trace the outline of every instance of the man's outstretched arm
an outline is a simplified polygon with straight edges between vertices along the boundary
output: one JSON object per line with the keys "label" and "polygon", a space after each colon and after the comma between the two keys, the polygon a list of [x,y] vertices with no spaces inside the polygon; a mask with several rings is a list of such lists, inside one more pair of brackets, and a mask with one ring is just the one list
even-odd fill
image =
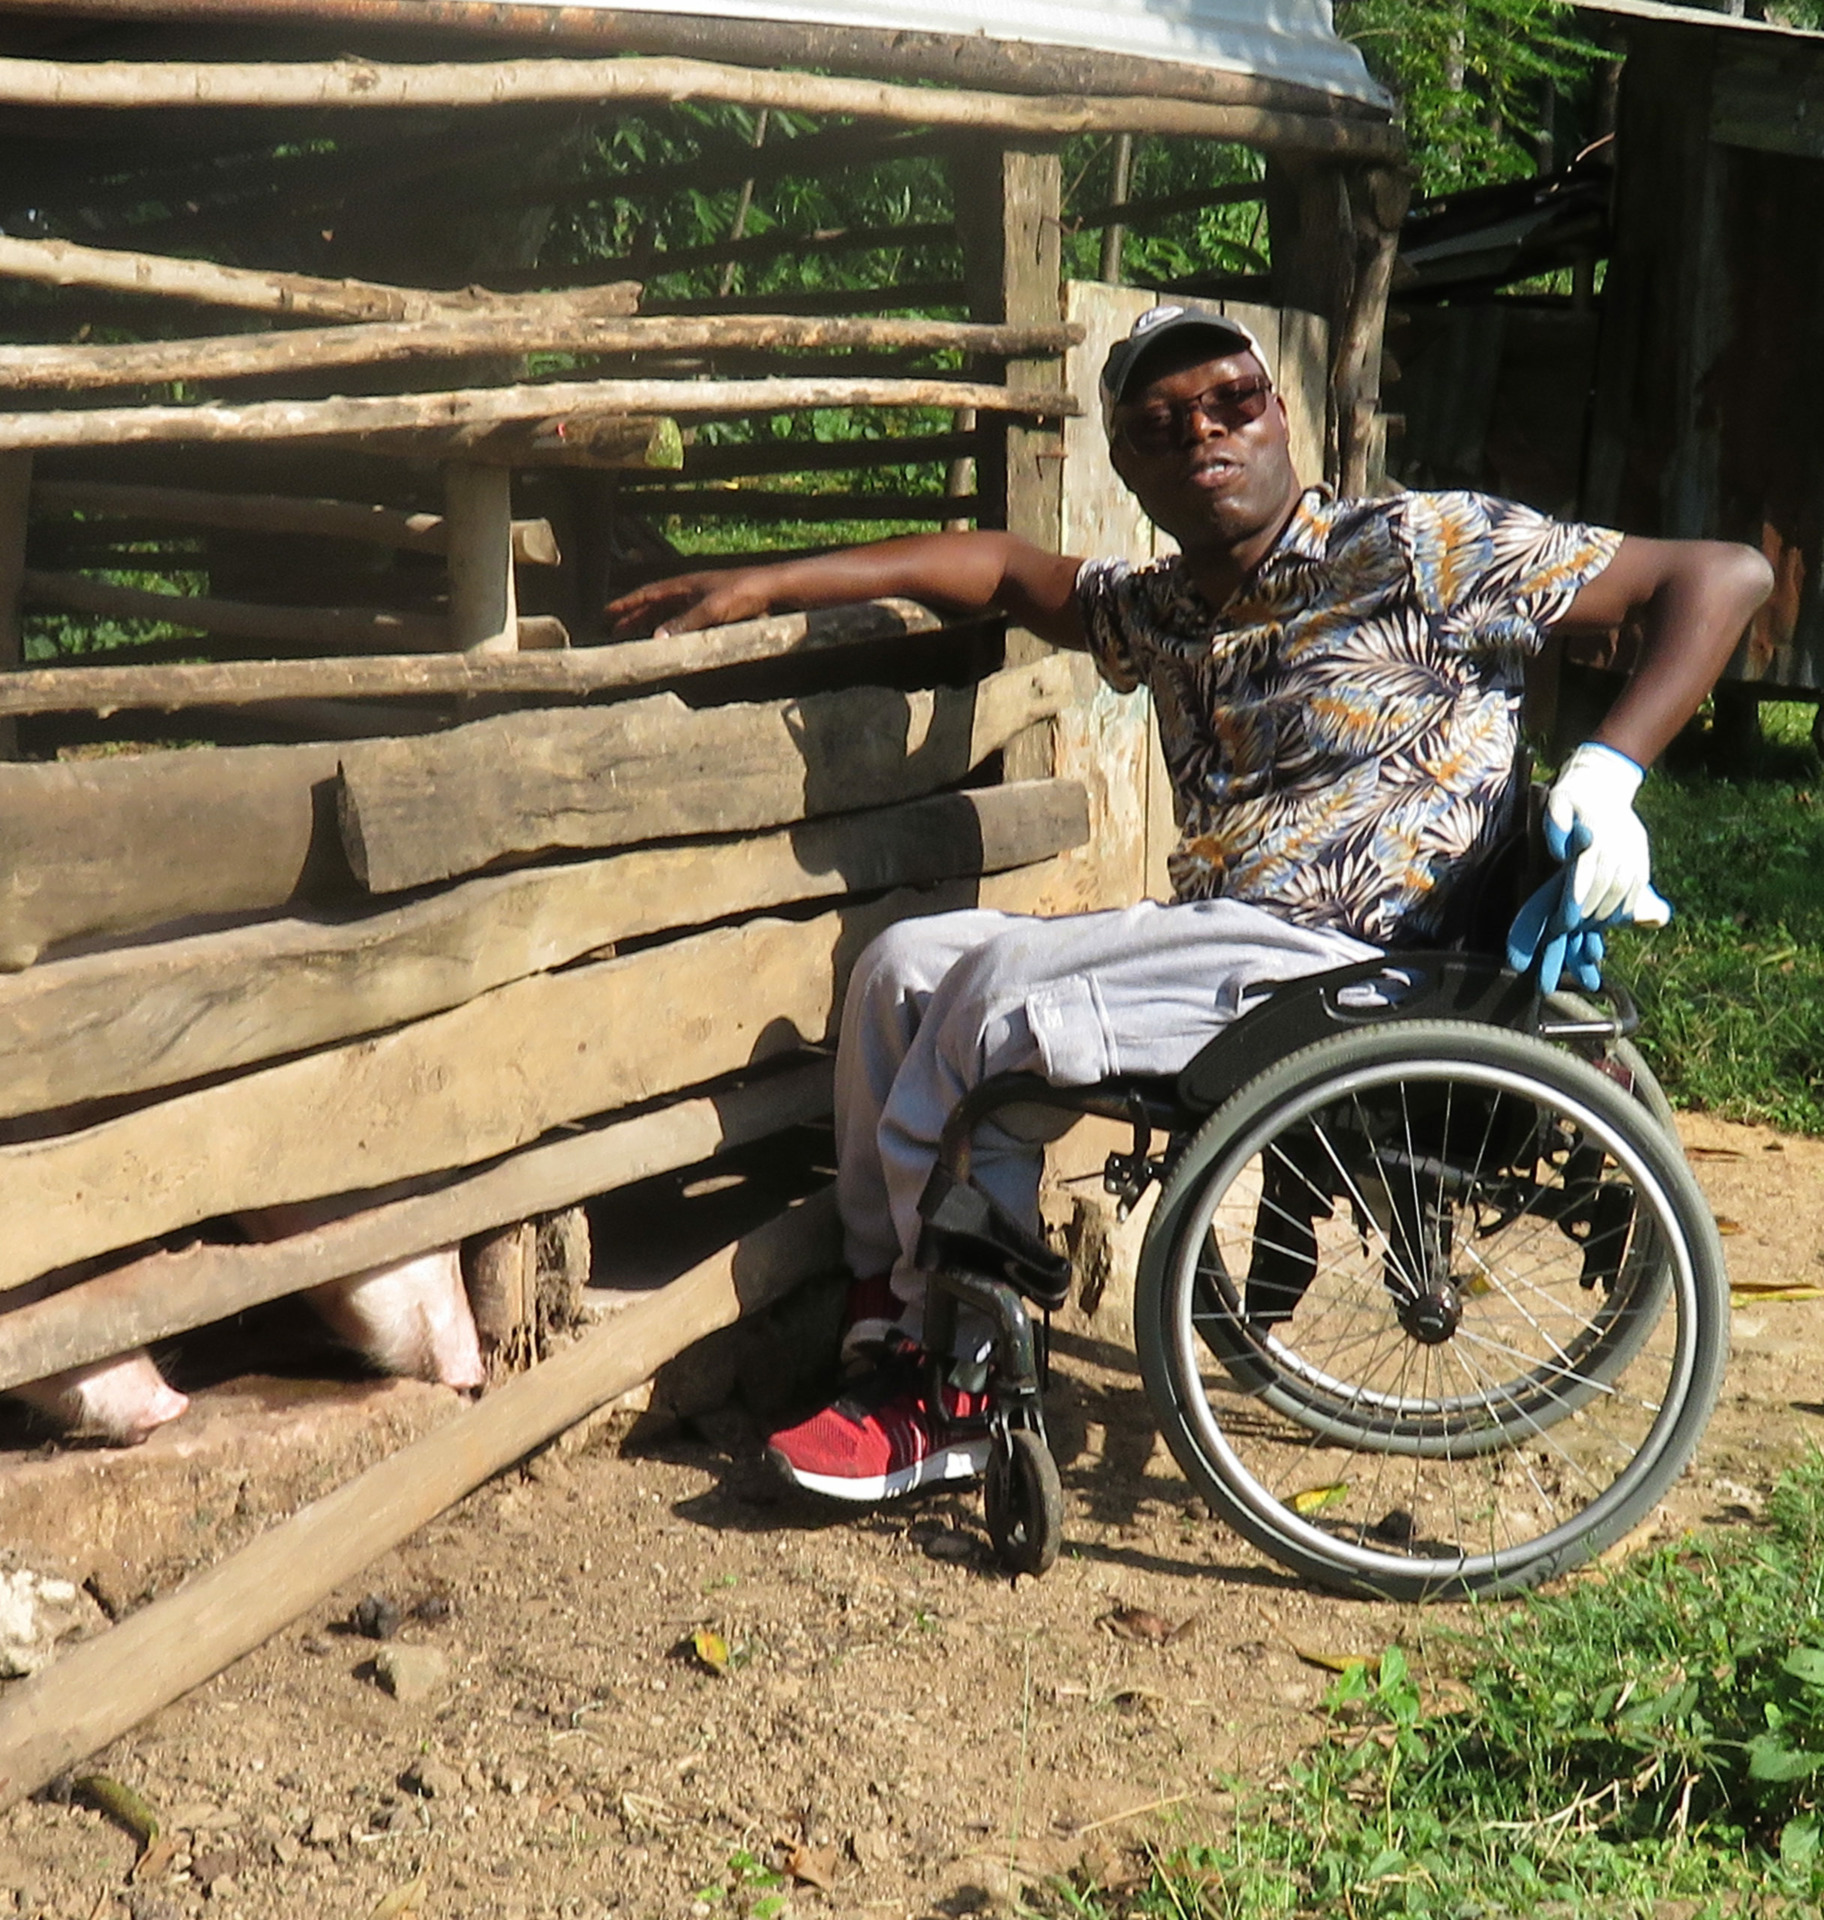
{"label": "man's outstretched arm", "polygon": [[1077,609],[1074,582],[1080,563],[1000,531],[915,535],[805,559],[686,574],[650,583],[610,602],[604,612],[613,635],[684,633],[779,611],[819,609],[883,597],[905,597],[950,612],[998,611],[1055,645],[1082,648],[1086,643]]}

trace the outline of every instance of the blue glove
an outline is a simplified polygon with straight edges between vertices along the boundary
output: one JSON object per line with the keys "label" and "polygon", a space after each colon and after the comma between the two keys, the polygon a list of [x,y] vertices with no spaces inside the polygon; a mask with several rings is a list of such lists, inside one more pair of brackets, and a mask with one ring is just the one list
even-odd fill
{"label": "blue glove", "polygon": [[[1539,989],[1547,995],[1556,991],[1565,976],[1587,992],[1600,989],[1606,930],[1633,919],[1624,903],[1599,919],[1586,918],[1576,902],[1573,883],[1577,857],[1587,849],[1591,835],[1588,826],[1579,821],[1563,836],[1547,832],[1553,853],[1565,862],[1561,870],[1532,894],[1517,914],[1507,937],[1507,965],[1520,974],[1536,967]],[[1652,895],[1655,925],[1670,911],[1657,895]]]}

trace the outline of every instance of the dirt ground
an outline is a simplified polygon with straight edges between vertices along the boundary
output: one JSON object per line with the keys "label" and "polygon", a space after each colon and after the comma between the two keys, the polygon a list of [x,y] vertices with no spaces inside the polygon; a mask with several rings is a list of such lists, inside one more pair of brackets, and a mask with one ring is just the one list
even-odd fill
{"label": "dirt ground", "polygon": [[[132,1876],[139,1843],[87,1800],[38,1800],[0,1817],[0,1910],[67,1920],[209,1916],[637,1916],[808,1915],[956,1916],[1006,1910],[1024,1883],[1077,1866],[1119,1877],[1140,1847],[1195,1835],[1222,1817],[1232,1780],[1265,1782],[1314,1734],[1328,1675],[1302,1655],[1373,1651],[1393,1638],[1417,1650],[1464,1614],[1342,1601],[1303,1589],[1209,1520],[1155,1439],[1114,1291],[1094,1320],[1070,1317],[1060,1335],[1049,1410],[1066,1484],[1068,1548],[1052,1574],[1013,1586],[992,1567],[975,1496],[943,1496],[857,1515],[778,1495],[758,1467],[757,1425],[737,1406],[664,1431],[613,1420],[489,1484],[272,1641],[90,1763],[155,1805],[173,1844]],[[1648,1533],[1751,1520],[1782,1464],[1824,1430],[1824,1300],[1747,1300],[1736,1309],[1733,1368],[1702,1452]],[[1824,1144],[1695,1118],[1682,1126],[1742,1287],[1824,1283]],[[378,1387],[346,1466],[446,1412],[436,1392]],[[183,1542],[167,1540],[165,1555],[88,1553],[102,1599],[126,1606],[183,1570]],[[216,1545],[286,1507],[248,1441],[238,1512]],[[434,1653],[424,1698],[394,1698],[378,1681],[400,1648]],[[365,1638],[350,1616],[372,1594],[402,1616],[394,1639]]]}

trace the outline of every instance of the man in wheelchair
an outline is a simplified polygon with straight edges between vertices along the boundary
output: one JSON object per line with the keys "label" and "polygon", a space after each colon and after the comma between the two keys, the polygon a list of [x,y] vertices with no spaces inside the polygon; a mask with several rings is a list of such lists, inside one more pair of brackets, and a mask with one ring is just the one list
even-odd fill
{"label": "man in wheelchair", "polygon": [[[657,581],[612,603],[616,631],[682,632],[773,612],[898,594],[956,611],[997,609],[1053,644],[1088,650],[1111,686],[1151,689],[1180,822],[1171,902],[1046,920],[973,909],[898,923],[866,950],[851,979],[840,1032],[836,1101],[840,1200],[854,1285],[844,1362],[872,1368],[812,1419],[772,1436],[770,1456],[796,1483],[830,1497],[870,1502],[984,1470],[987,1338],[966,1312],[947,1375],[922,1356],[926,1283],[919,1269],[920,1208],[947,1116],[987,1076],[1024,1069],[1060,1087],[1086,1087],[1117,1074],[1174,1074],[1268,987],[1396,950],[1440,946],[1454,933],[1465,879],[1512,826],[1523,800],[1516,752],[1524,663],[1552,633],[1639,627],[1639,666],[1592,738],[1569,755],[1547,801],[1548,838],[1571,859],[1566,894],[1574,927],[1665,920],[1633,798],[1647,767],[1705,697],[1772,581],[1766,561],[1746,546],[1638,539],[1467,492],[1341,501],[1294,473],[1284,410],[1263,348],[1240,322],[1161,305],[1108,354],[1100,389],[1113,467],[1180,552],[1148,564],[1053,555],[999,531],[920,535],[806,560]],[[1006,1213],[1036,1229],[1040,1144],[990,1124],[975,1136],[970,1176]]]}

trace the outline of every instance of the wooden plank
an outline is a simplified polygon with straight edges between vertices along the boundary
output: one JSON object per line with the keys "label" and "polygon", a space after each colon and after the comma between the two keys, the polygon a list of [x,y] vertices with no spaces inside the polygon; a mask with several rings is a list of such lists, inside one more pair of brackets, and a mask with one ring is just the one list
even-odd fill
{"label": "wooden plank", "polygon": [[27,669],[0,679],[0,714],[241,706],[282,700],[363,699],[481,694],[563,698],[649,687],[734,665],[945,629],[941,618],[911,601],[886,600],[804,614],[775,615],[682,635],[579,649],[514,655],[384,655],[350,659],[184,663],[165,666],[94,666],[73,655],[68,664]]}
{"label": "wooden plank", "polygon": [[256,1646],[491,1475],[645,1378],[694,1341],[781,1296],[840,1254],[834,1194],[827,1189],[805,1200],[454,1416],[442,1426],[276,1526],[226,1560],[8,1691],[0,1708],[0,1809],[11,1804]]}
{"label": "wooden plank", "polygon": [[287,607],[126,587],[80,574],[55,574],[27,568],[22,577],[26,603],[72,610],[105,618],[155,620],[197,633],[269,643],[341,650],[438,651],[450,646],[449,624],[443,616],[345,607]]}
{"label": "wooden plank", "polygon": [[695,318],[646,315],[618,318],[600,311],[617,300],[591,301],[584,291],[551,299],[531,312],[514,311],[157,341],[71,345],[0,345],[0,391],[47,390],[78,391],[182,381],[211,385],[228,379],[344,367],[375,367],[478,355],[561,351],[597,355],[744,349],[947,350],[986,354],[1056,350],[1066,344],[1058,328],[981,328],[958,322],[918,319],[813,318],[759,313]]}
{"label": "wooden plank", "polygon": [[1059,781],[975,789],[725,842],[644,849],[598,861],[491,876],[357,920],[286,919],[53,961],[0,980],[0,1118],[186,1083],[423,1017],[535,972],[549,970],[631,939],[833,894],[916,885],[1032,864],[1083,843],[1090,831],[1084,791],[1075,782]]}
{"label": "wooden plank", "polygon": [[1053,137],[1092,132],[1150,132],[1324,152],[1397,157],[1404,151],[1398,131],[1383,121],[1170,98],[1151,93],[1126,97],[1048,96],[917,87],[812,74],[781,67],[764,70],[691,60],[650,58],[634,60],[516,60],[468,63],[387,64],[363,60],[288,63],[76,62],[0,59],[0,105],[76,108],[428,109],[572,102],[597,110],[617,101],[717,100],[779,111],[840,115],[923,126],[954,126]]}
{"label": "wooden plank", "polygon": [[[161,521],[224,530],[290,534],[351,540],[392,550],[445,554],[448,531],[442,515],[318,498],[223,493],[172,487],[76,481],[41,481],[31,491],[34,510],[82,514],[91,517]],[[549,521],[529,518],[512,523],[514,557],[521,563],[555,567],[562,559]]]}
{"label": "wooden plank", "polygon": [[972,687],[908,693],[867,686],[792,701],[694,710],[670,693],[609,708],[506,714],[425,739],[353,743],[344,749],[339,811],[345,849],[358,880],[381,894],[477,870],[505,856],[755,828],[898,800],[954,783],[1024,729],[1056,714],[1074,692],[1069,662],[1051,658],[993,675]]}
{"label": "wooden plank", "polygon": [[0,1148],[0,1191],[6,1192],[9,1230],[0,1246],[0,1292],[93,1255],[129,1248],[221,1214],[383,1186],[514,1152],[560,1125],[702,1083],[825,1038],[839,1009],[846,970],[869,938],[899,917],[969,903],[972,884],[956,883],[794,922],[758,920],[654,947],[638,954],[524,979],[407,1026],[200,1088],[63,1135]]}
{"label": "wooden plank", "polygon": [[548,313],[565,301],[571,313],[631,314],[641,291],[635,283],[621,283],[557,295],[495,295],[472,289],[442,291],[222,266],[209,262],[87,246],[63,240],[36,240],[0,234],[0,279],[178,299],[204,304],[335,320],[396,322],[492,312],[499,315]]}
{"label": "wooden plank", "polygon": [[351,885],[335,830],[333,806],[339,751],[334,744],[155,753],[52,764],[0,764],[0,820],[5,822],[6,859],[0,875],[0,970],[29,966],[41,948],[60,941],[139,930],[192,916],[267,911],[296,899],[317,899]]}
{"label": "wooden plank", "polygon": [[827,1057],[642,1114],[554,1137],[427,1191],[376,1203],[308,1232],[250,1246],[203,1242],[143,1258],[0,1314],[0,1390],[103,1359],[199,1327],[316,1284],[370,1270],[505,1224],[553,1211],[829,1113],[832,1065]]}
{"label": "wooden plank", "polygon": [[546,419],[566,414],[717,415],[853,406],[953,409],[970,405],[987,412],[1063,418],[1076,404],[1060,390],[1009,390],[993,384],[942,379],[784,378],[749,380],[602,380],[426,393],[335,397],[324,400],[97,408],[87,410],[10,413],[0,417],[0,450],[149,444],[335,440]]}

